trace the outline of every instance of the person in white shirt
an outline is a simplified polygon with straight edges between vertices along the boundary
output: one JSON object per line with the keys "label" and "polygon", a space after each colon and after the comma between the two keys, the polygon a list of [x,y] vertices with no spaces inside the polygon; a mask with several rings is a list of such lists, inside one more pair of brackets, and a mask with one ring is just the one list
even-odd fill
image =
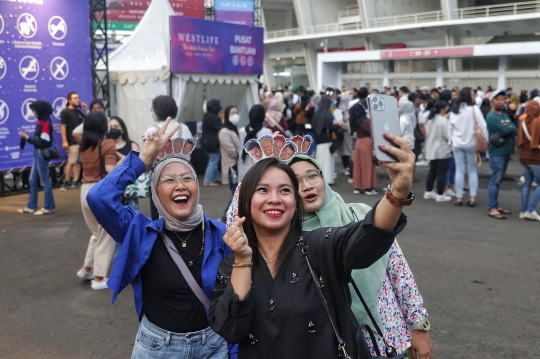
{"label": "person in white shirt", "polygon": [[475,106],[472,97],[472,91],[470,87],[466,87],[461,90],[459,94],[458,100],[453,103],[449,118],[448,137],[452,145],[456,167],[455,186],[456,184],[456,200],[455,205],[462,206],[465,169],[467,164],[468,180],[470,191],[469,193],[470,197],[467,205],[474,207],[475,205],[478,186],[478,179],[476,157],[475,121],[480,128],[483,134],[484,138],[488,139],[488,135],[486,122],[479,108]]}
{"label": "person in white shirt", "polygon": [[400,120],[401,136],[406,137],[409,141],[411,145],[411,148],[414,152],[415,143],[414,132],[414,128],[416,125],[416,120],[415,111],[413,103],[407,100],[407,102],[403,101],[400,101]]}

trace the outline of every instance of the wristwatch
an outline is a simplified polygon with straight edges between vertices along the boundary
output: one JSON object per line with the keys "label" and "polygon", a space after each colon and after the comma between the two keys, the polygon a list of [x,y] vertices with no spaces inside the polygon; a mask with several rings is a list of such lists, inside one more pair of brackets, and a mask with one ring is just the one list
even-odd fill
{"label": "wristwatch", "polygon": [[389,184],[386,191],[385,196],[388,201],[394,206],[398,207],[403,206],[410,206],[412,203],[414,199],[414,192],[412,191],[411,190],[407,198],[403,200],[397,198],[392,194],[391,189],[391,185]]}
{"label": "wristwatch", "polygon": [[430,330],[431,327],[430,322],[427,318],[415,323],[411,326],[412,331],[413,330],[417,330],[426,332]]}

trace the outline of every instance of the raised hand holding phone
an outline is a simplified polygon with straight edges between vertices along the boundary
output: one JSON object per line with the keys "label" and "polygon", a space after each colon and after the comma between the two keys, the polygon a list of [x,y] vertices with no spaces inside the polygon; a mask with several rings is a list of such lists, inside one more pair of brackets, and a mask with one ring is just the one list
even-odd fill
{"label": "raised hand holding phone", "polygon": [[397,147],[385,134],[389,133],[397,137],[401,137],[400,121],[398,111],[398,105],[396,100],[393,96],[389,96],[377,94],[372,94],[368,96],[368,102],[371,125],[371,134],[373,145],[373,155],[377,161],[388,162],[398,162],[398,159],[390,153],[381,150],[381,145]]}

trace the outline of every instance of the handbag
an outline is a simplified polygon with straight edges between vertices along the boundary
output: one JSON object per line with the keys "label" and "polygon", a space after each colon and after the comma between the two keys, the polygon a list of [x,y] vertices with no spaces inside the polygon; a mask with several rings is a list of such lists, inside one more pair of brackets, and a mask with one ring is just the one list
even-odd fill
{"label": "handbag", "polygon": [[487,141],[482,132],[481,128],[478,126],[476,118],[474,106],[472,107],[471,107],[473,114],[473,118],[475,123],[474,126],[474,134],[476,145],[476,151],[479,152],[485,152],[488,150],[488,146]]}
{"label": "handbag", "polygon": [[48,148],[42,149],[42,153],[44,158],[47,160],[51,160],[60,158],[60,153],[57,147],[55,145],[54,148]]}
{"label": "handbag", "polygon": [[145,198],[149,197],[150,193],[150,176],[145,172],[139,176],[133,184],[127,186],[124,193],[124,197],[129,198]]}
{"label": "handbag", "polygon": [[492,146],[496,147],[500,147],[504,145],[507,142],[508,138],[503,136],[498,133],[493,133],[493,134],[489,136],[489,141]]}
{"label": "handbag", "polygon": [[[338,342],[338,354],[345,359],[352,359],[347,353],[345,349],[345,344],[339,333],[339,331],[335,323],[329,310],[328,305],[321,288],[318,278],[313,269],[309,259],[308,246],[304,245],[302,252],[304,255],[318,292],[328,317],[331,323],[335,335]],[[405,359],[409,356],[406,352],[402,354],[398,354],[396,349],[388,344],[365,302],[353,280],[350,280],[353,286],[376,329],[386,345],[386,357],[392,357],[396,359]],[[380,354],[377,342],[369,326],[365,325],[366,328],[372,340],[375,352],[377,353],[376,359],[381,359],[386,358]],[[363,335],[357,333],[357,340],[364,340]]]}

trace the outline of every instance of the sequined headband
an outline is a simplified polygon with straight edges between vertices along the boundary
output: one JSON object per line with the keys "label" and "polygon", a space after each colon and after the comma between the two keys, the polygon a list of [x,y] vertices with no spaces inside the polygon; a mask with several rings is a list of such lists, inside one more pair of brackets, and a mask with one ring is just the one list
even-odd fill
{"label": "sequined headband", "polygon": [[293,156],[297,154],[306,154],[309,150],[313,141],[312,137],[309,135],[303,136],[295,136],[290,139],[286,138],[282,135],[264,135],[257,139],[250,139],[244,146],[244,150],[256,161],[266,158],[275,157],[284,162],[288,160]]}

